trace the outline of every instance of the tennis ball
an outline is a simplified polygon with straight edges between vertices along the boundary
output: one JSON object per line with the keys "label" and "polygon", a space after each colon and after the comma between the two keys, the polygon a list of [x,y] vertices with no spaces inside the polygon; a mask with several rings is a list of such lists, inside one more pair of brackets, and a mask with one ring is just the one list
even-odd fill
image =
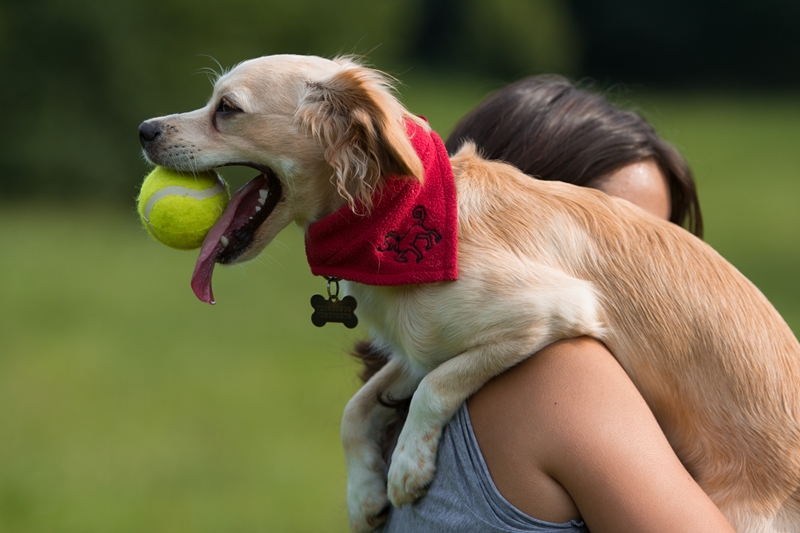
{"label": "tennis ball", "polygon": [[193,174],[183,173],[157,166],[145,179],[141,187],[138,199],[138,211],[144,226],[151,235],[162,243],[173,248],[187,250],[199,248],[208,232],[221,215],[230,198],[227,185],[216,172],[212,171]]}

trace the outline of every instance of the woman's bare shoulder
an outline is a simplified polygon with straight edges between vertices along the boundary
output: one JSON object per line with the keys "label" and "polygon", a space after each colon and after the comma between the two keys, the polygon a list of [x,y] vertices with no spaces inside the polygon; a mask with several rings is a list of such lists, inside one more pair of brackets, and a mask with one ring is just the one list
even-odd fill
{"label": "woman's bare shoulder", "polygon": [[[635,529],[653,531],[679,531],[702,525],[705,531],[732,531],[719,512],[685,470],[672,450],[645,402],[627,375],[605,346],[594,339],[581,337],[554,343],[490,382],[469,401],[469,410],[476,436],[492,476],[501,493],[518,508],[541,519],[550,520],[579,513],[593,532]],[[676,513],[681,516],[682,524],[675,524]]]}
{"label": "woman's bare shoulder", "polygon": [[[579,337],[554,343],[492,380],[470,399],[468,409],[478,432],[485,419],[493,421],[492,428],[496,431],[513,431],[518,436],[525,436],[527,441],[547,446],[562,437],[571,436],[579,425],[596,417],[594,400],[623,403],[634,401],[646,407],[642,398],[613,356],[601,342],[587,337]],[[543,429],[547,430],[546,439],[542,434]]]}
{"label": "woman's bare shoulder", "polygon": [[494,482],[503,496],[519,509],[536,518],[552,522],[564,522],[581,517],[580,513],[571,496],[548,472],[548,458],[565,434],[570,434],[572,425],[579,426],[581,422],[575,416],[590,416],[590,409],[577,411],[572,420],[564,420],[565,401],[562,396],[573,395],[569,403],[582,400],[574,394],[588,394],[586,387],[579,387],[580,375],[596,375],[598,371],[604,373],[616,363],[602,344],[590,338],[583,337],[554,343],[488,383],[469,400],[469,412],[475,434]]}

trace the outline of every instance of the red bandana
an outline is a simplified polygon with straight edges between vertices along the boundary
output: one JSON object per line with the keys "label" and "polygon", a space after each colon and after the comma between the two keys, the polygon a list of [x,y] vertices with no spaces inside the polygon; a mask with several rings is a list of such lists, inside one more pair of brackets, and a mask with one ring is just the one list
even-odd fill
{"label": "red bandana", "polygon": [[371,285],[399,285],[457,280],[457,209],[454,179],[447,152],[441,139],[437,134],[407,120],[406,127],[408,136],[424,167],[424,184],[413,178],[392,176],[388,178],[376,194],[373,208],[368,216],[357,215],[347,206],[311,225],[306,236],[306,253],[313,275],[335,277]]}

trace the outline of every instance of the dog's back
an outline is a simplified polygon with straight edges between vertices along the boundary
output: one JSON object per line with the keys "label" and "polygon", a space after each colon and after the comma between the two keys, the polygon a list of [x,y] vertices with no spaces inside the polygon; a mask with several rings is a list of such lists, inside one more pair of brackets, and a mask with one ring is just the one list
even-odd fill
{"label": "dog's back", "polygon": [[[594,285],[600,300],[601,320],[608,329],[603,339],[641,392],[685,466],[739,530],[800,531],[800,346],[789,327],[758,289],[710,247],[685,230],[651,216],[627,202],[585,188],[531,179],[505,164],[483,161],[468,147],[452,159],[459,191],[460,228],[467,249],[473,233],[494,234],[487,240],[507,246]],[[484,220],[502,220],[503,224],[485,224]],[[476,257],[468,249],[459,257]]]}

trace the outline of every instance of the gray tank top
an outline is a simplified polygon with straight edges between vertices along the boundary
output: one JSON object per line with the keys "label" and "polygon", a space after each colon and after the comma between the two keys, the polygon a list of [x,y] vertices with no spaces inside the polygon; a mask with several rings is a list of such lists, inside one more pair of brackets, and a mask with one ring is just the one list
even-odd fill
{"label": "gray tank top", "polygon": [[567,523],[557,524],[535,519],[518,510],[501,495],[492,480],[473,431],[465,402],[444,430],[437,457],[437,472],[427,494],[413,505],[409,505],[399,510],[392,508],[382,533],[468,533],[549,532],[588,533],[584,522],[574,520]]}

